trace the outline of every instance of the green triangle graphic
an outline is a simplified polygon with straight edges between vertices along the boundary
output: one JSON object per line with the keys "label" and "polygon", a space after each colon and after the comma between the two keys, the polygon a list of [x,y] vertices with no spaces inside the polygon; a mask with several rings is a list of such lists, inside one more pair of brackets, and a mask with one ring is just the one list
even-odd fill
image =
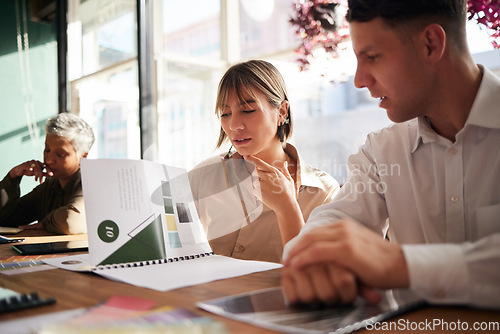
{"label": "green triangle graphic", "polygon": [[100,265],[117,264],[131,262],[137,262],[150,260],[163,259],[166,257],[166,252],[164,242],[162,225],[160,216],[158,216],[152,220],[146,228],[145,228],[121,247],[100,263]]}

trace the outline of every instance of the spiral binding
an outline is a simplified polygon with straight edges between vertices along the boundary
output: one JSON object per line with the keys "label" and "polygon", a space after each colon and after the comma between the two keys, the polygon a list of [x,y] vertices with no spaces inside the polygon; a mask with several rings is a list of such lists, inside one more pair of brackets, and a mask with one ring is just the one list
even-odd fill
{"label": "spiral binding", "polygon": [[215,254],[212,252],[203,253],[199,254],[183,256],[173,258],[163,259],[150,260],[137,262],[129,262],[125,263],[113,264],[99,265],[94,268],[99,270],[109,269],[128,268],[137,267],[141,267],[150,265],[163,264],[173,262],[177,262],[206,257]]}

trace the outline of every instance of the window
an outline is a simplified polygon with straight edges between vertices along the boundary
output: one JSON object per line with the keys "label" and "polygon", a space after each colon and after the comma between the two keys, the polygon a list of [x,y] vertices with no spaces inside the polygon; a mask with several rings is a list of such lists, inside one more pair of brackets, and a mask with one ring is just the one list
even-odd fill
{"label": "window", "polygon": [[[43,128],[47,119],[57,114],[58,108],[58,93],[56,23],[53,17],[42,21],[36,18],[32,2],[24,1],[1,1],[0,24],[2,35],[0,46],[0,95],[2,119],[0,123],[0,151],[2,155],[0,162],[0,180],[15,166],[32,159],[43,160],[43,154],[45,135]],[[23,195],[39,184],[32,178],[27,176],[21,183],[21,194]]]}
{"label": "window", "polygon": [[71,89],[71,111],[78,113],[93,127],[96,137],[96,141],[89,155],[90,157],[109,158],[140,158],[140,132],[138,118],[137,39],[136,0],[118,0],[108,1],[90,0],[82,1],[74,0],[69,2],[68,43],[68,73]]}
{"label": "window", "polygon": [[195,0],[187,1],[164,0],[154,2],[154,11],[162,13],[158,24],[155,33],[160,35],[155,38],[155,55],[157,69],[158,151],[159,161],[170,165],[191,168],[209,155],[213,154],[220,126],[214,112],[217,84],[225,68],[221,53],[221,11],[219,0]]}
{"label": "window", "polygon": [[91,156],[103,158],[150,158],[166,164],[190,169],[203,160],[229,148],[214,150],[221,127],[214,110],[218,82],[227,68],[235,63],[253,58],[265,59],[273,63],[283,75],[288,89],[295,126],[290,142],[297,146],[303,158],[310,164],[328,172],[342,184],[347,176],[346,164],[348,156],[356,151],[364,142],[368,133],[391,124],[385,111],[379,108],[366,89],[361,90],[354,88],[353,79],[356,64],[349,42],[344,45],[341,58],[333,60],[327,55],[321,55],[313,62],[310,71],[300,72],[294,49],[298,46],[297,37],[289,21],[292,15],[292,0],[143,0],[152,6],[152,31],[146,31],[153,46],[152,63],[155,91],[151,93],[155,111],[154,124],[157,143],[141,151],[140,145],[141,131],[148,131],[148,127],[139,127],[136,1],[70,0],[69,52],[72,111],[77,111],[95,127],[97,134],[96,148],[92,150]]}
{"label": "window", "polygon": [[[320,71],[300,72],[294,51],[298,43],[293,28],[289,23],[292,7],[292,0],[232,0],[202,0],[186,2],[162,0],[161,37],[155,38],[163,44],[158,50],[158,103],[159,161],[168,164],[191,168],[203,160],[217,153],[214,149],[221,125],[214,112],[217,85],[223,73],[231,64],[254,58],[264,59],[273,63],[284,76],[290,96],[291,108],[295,122],[294,133],[290,141],[296,145],[307,162],[330,173],[341,182],[346,176],[345,162],[349,154],[355,151],[364,140],[367,133],[389,123],[385,112],[377,110],[376,101],[371,101],[367,93],[354,88],[350,77],[345,83],[331,83]],[[219,152],[229,148],[224,146]]]}

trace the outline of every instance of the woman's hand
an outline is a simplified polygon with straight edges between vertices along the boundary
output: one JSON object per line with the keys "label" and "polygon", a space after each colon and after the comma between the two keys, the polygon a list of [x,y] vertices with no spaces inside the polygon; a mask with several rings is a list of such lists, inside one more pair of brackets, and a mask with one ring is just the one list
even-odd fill
{"label": "woman's hand", "polygon": [[284,162],[281,168],[277,168],[254,156],[245,156],[245,160],[251,162],[255,165],[259,179],[260,191],[262,202],[278,214],[290,209],[290,205],[297,203],[297,191],[295,185],[295,183],[288,170],[287,162]]}
{"label": "woman's hand", "polygon": [[252,156],[246,156],[245,159],[255,164],[259,179],[260,193],[255,196],[261,196],[262,202],[275,212],[279,227],[283,245],[298,234],[304,223],[304,221],[300,207],[297,200],[298,193],[294,181],[287,168],[287,162],[283,163],[282,168],[276,168],[257,158]]}
{"label": "woman's hand", "polygon": [[16,178],[22,176],[34,176],[36,181],[43,183],[45,177],[54,175],[53,174],[44,163],[36,160],[30,160],[19,165],[11,169],[9,173],[11,178]]}

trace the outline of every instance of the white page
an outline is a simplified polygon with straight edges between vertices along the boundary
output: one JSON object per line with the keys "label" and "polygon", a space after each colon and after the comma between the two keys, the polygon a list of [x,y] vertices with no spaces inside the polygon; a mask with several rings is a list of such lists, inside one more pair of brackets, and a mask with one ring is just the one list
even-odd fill
{"label": "white page", "polygon": [[95,269],[94,272],[107,278],[138,286],[160,291],[166,291],[188,286],[210,282],[216,280],[240,276],[252,273],[257,272],[280,268],[282,264],[266,262],[241,260],[217,255],[212,255],[203,258],[138,267],[131,267],[104,269]]}
{"label": "white page", "polygon": [[210,253],[211,249],[206,238],[193,201],[186,170],[144,160],[118,159],[83,159],[81,163],[83,192],[86,210],[90,260],[93,267],[103,263],[112,264],[144,261],[154,259],[169,259],[184,256]]}
{"label": "white page", "polygon": [[90,261],[89,254],[76,254],[78,255],[73,255],[62,257],[58,257],[45,259],[41,260],[45,263],[58,268],[72,271],[85,272],[92,272],[92,266],[90,265]]}
{"label": "white page", "polygon": [[89,264],[89,258],[87,254],[81,254],[42,260],[46,263],[61,269],[86,272],[91,271],[104,277],[114,280],[138,286],[160,291],[165,291],[188,286],[210,282],[216,280],[235,277],[257,272],[280,268],[281,264],[268,262],[243,260],[217,255],[212,255],[195,259],[159,264],[154,264],[137,267],[129,267],[105,268],[101,269],[91,268]]}
{"label": "white page", "polygon": [[[112,265],[98,266],[103,259],[109,259],[110,254],[121,260],[124,249],[132,253],[141,252],[160,240],[167,256],[155,258],[161,260],[184,257],[191,255],[208,255],[212,252],[198,216],[192,196],[186,171],[179,168],[171,167],[149,161],[122,159],[83,159],[81,163],[83,192],[86,209],[89,241],[89,254],[92,271],[104,277],[134,285],[161,291],[174,289],[281,267],[281,264],[257,261],[247,261],[216,255],[204,256],[167,263],[138,265],[152,262],[147,260],[138,260],[133,264],[128,261],[108,262]],[[60,268],[79,271],[88,269],[85,263],[88,257],[80,256],[46,262]],[[101,226],[111,220],[116,225],[111,234],[112,238],[107,239],[108,226],[103,230]],[[137,237],[142,231],[149,231],[147,242]],[[119,250],[120,257],[115,256]]]}

